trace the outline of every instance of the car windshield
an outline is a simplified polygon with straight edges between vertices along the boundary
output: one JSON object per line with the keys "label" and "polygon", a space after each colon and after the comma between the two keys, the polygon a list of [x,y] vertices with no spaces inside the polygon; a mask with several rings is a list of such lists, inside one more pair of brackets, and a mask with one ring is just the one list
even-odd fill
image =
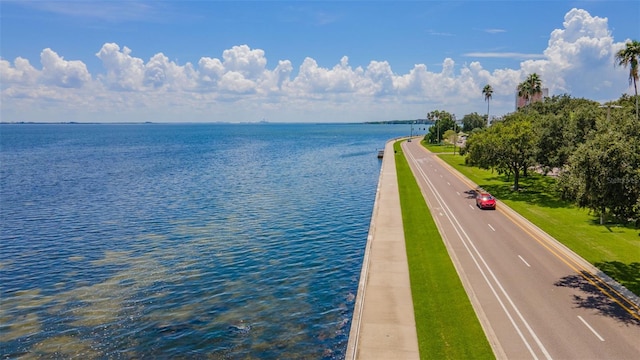
{"label": "car windshield", "polygon": [[490,195],[483,195],[482,198],[484,200],[491,200],[494,198]]}

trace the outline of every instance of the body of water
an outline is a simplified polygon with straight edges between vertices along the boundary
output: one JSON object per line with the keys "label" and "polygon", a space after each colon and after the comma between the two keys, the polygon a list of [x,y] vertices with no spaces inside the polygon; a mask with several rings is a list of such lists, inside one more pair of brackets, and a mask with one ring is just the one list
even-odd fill
{"label": "body of water", "polygon": [[320,124],[250,124],[236,125],[208,124],[2,124],[0,128],[0,353],[3,358],[82,358],[138,359],[142,358],[241,359],[340,359],[344,356],[381,163],[376,154],[390,138],[409,135],[410,125]]}

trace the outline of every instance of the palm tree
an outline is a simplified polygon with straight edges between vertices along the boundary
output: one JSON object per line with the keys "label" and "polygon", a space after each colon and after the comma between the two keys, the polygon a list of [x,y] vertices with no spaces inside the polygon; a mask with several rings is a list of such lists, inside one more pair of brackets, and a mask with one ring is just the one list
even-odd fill
{"label": "palm tree", "polygon": [[525,98],[525,105],[529,105],[535,96],[542,93],[541,83],[541,79],[537,73],[533,73],[528,76],[526,80],[518,85],[518,96]]}
{"label": "palm tree", "polygon": [[629,77],[629,85],[633,84],[635,92],[636,108],[636,119],[638,119],[638,93],[637,84],[639,77],[639,73],[638,64],[640,57],[640,44],[637,40],[633,40],[626,43],[626,47],[618,51],[615,55],[615,61],[618,66],[623,66],[626,68],[628,64],[630,68]]}
{"label": "palm tree", "polygon": [[485,85],[482,91],[482,92],[484,96],[486,102],[487,100],[487,128],[490,124],[489,119],[489,104],[491,97],[492,99],[493,90],[491,86],[492,85],[486,84],[488,85]]}

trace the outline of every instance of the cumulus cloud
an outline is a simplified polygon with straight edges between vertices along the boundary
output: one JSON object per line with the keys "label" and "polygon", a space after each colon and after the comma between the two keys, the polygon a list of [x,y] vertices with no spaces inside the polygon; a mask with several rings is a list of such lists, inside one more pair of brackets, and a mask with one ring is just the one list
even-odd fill
{"label": "cumulus cloud", "polygon": [[613,67],[613,58],[616,51],[621,47],[623,43],[615,43],[608,26],[607,18],[592,16],[585,10],[574,8],[565,15],[562,29],[553,30],[544,53],[546,59],[525,61],[521,66],[523,70],[529,73],[538,72],[546,81],[551,93],[566,92],[578,97],[596,97],[604,91],[613,87],[611,79],[616,70]]}
{"label": "cumulus cloud", "polygon": [[[20,56],[12,62],[0,58],[0,86],[3,108],[3,121],[20,121],[29,108],[51,106],[51,99],[64,106],[63,111],[76,110],[95,115],[108,109],[139,114],[177,111],[194,113],[189,121],[197,121],[202,114],[240,114],[257,118],[238,118],[239,121],[255,120],[270,112],[279,116],[291,114],[289,118],[316,111],[326,120],[334,119],[356,121],[421,117],[428,109],[441,108],[461,115],[480,110],[478,104],[483,102],[480,89],[487,83],[495,88],[491,106],[497,114],[513,111],[515,87],[530,73],[537,72],[552,94],[569,93],[573,96],[596,99],[617,97],[626,90],[624,69],[613,67],[613,55],[625,42],[615,42],[608,27],[608,19],[590,15],[586,10],[572,9],[565,16],[561,28],[551,31],[547,48],[539,55],[512,53],[474,53],[475,57],[527,57],[516,69],[487,69],[478,61],[459,64],[452,58],[443,58],[440,71],[432,71],[424,64],[417,64],[405,74],[396,74],[387,61],[371,61],[365,68],[350,66],[348,57],[344,56],[332,67],[320,67],[315,59],[308,57],[297,67],[289,60],[280,60],[269,68],[265,51],[240,44],[223,51],[220,58],[203,56],[194,64],[179,64],[160,52],[146,59],[134,56],[133,49],[114,43],[105,43],[95,55],[102,63],[103,69],[92,76],[84,63],[78,60],[67,60],[49,48],[42,50],[39,68]],[[216,120],[206,116],[205,121]],[[611,82],[619,76],[621,81]]]}
{"label": "cumulus cloud", "polygon": [[366,95],[379,96],[389,95],[394,93],[396,86],[394,83],[395,76],[389,63],[385,61],[381,62],[373,61],[368,65],[364,75],[366,79],[365,82],[364,92]]}
{"label": "cumulus cloud", "polygon": [[92,80],[85,64],[80,61],[67,61],[49,48],[42,50],[41,57],[42,70],[41,75],[44,83],[50,85],[68,88],[78,88]]}
{"label": "cumulus cloud", "polygon": [[314,59],[310,58],[305,59],[299,69],[297,77],[292,81],[291,86],[298,94],[302,96],[306,93],[310,96],[314,96],[318,94],[335,93],[354,93],[356,90],[356,84],[358,80],[358,74],[362,73],[362,69],[358,68],[354,71],[348,64],[348,59],[346,56],[341,59],[340,63],[329,69],[320,67]]}
{"label": "cumulus cloud", "polygon": [[235,46],[223,52],[223,65],[226,70],[240,73],[245,78],[254,80],[260,78],[265,71],[267,60],[264,51],[260,49],[251,49],[246,45],[242,45],[240,46]]}
{"label": "cumulus cloud", "polygon": [[39,76],[40,72],[31,65],[28,59],[19,57],[15,59],[13,67],[10,62],[6,60],[0,59],[0,82],[0,86],[16,85],[31,85],[35,84]]}
{"label": "cumulus cloud", "polygon": [[106,74],[97,76],[105,86],[114,90],[143,90],[143,86],[145,70],[145,65],[142,59],[131,56],[131,50],[125,46],[121,51],[119,45],[114,43],[108,43],[103,45],[99,52],[95,55],[102,61],[103,65],[106,70]]}

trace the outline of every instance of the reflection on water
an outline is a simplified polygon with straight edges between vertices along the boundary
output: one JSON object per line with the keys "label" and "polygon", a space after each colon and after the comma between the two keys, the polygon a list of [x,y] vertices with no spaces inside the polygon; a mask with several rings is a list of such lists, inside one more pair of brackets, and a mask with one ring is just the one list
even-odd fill
{"label": "reflection on water", "polygon": [[235,359],[258,358],[343,358],[379,171],[375,148],[381,147],[387,139],[404,134],[398,126],[327,125],[2,125],[1,175],[0,310],[0,353],[7,358],[226,358]]}

